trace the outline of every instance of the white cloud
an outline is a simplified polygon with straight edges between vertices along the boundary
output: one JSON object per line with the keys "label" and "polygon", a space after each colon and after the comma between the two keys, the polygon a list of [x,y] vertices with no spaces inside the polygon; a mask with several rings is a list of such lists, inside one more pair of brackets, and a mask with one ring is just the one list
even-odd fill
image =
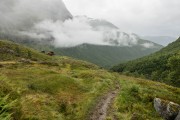
{"label": "white cloud", "polygon": [[35,25],[35,29],[37,29],[41,31],[47,31],[43,34],[47,34],[47,33],[54,37],[55,41],[54,40],[54,45],[57,47],[64,47],[75,46],[83,43],[100,44],[106,44],[104,43],[103,42],[103,35],[101,31],[96,31],[92,30],[91,26],[89,25],[85,22],[83,22],[78,19],[74,19],[72,20],[67,20],[64,22],[58,21],[46,20],[39,23]]}
{"label": "white cloud", "polygon": [[143,47],[147,48],[151,48],[155,47],[153,43],[145,43],[140,45],[144,46]]}
{"label": "white cloud", "polygon": [[98,30],[93,28],[89,23],[89,19],[88,18],[84,19],[86,18],[81,19],[81,17],[77,17],[77,18],[67,20],[63,22],[61,21],[45,20],[36,24],[35,25],[28,33],[28,31],[24,32],[20,32],[20,34],[22,34],[35,38],[40,38],[40,39],[45,37],[49,38],[49,36],[52,36],[54,39],[53,45],[54,45],[57,47],[67,47],[76,46],[85,43],[103,45],[111,45],[128,46],[135,45],[137,44],[137,40],[135,36],[133,34],[129,34],[121,32],[120,31],[115,29],[113,30],[102,29]]}
{"label": "white cloud", "polygon": [[[131,45],[136,44],[136,39],[132,35],[124,34],[120,34],[120,30],[114,30],[112,31],[107,29],[102,26],[102,29],[98,30],[99,29],[93,29],[89,22],[90,19],[86,17],[76,17],[73,19],[66,19],[71,17],[71,15],[66,8],[64,4],[61,0],[23,0],[1,0],[0,3],[0,32],[4,31],[9,34],[13,34],[23,36],[21,35],[29,36],[33,38],[42,40],[47,39],[54,40],[54,45],[58,47],[65,47],[74,46],[85,43],[104,45],[123,45],[127,46]],[[106,3],[98,3],[94,0],[92,0],[90,5],[94,5],[99,7],[103,4],[108,4]],[[84,5],[86,2],[84,0]]]}
{"label": "white cloud", "polygon": [[180,24],[179,18],[180,20],[180,9],[179,11],[180,1],[178,0],[64,0],[65,3],[68,8],[72,13],[74,15],[86,15],[95,18],[101,18],[106,19],[114,23],[115,24],[123,31],[133,32],[142,35],[165,35],[178,36],[179,34],[180,28],[179,24]]}

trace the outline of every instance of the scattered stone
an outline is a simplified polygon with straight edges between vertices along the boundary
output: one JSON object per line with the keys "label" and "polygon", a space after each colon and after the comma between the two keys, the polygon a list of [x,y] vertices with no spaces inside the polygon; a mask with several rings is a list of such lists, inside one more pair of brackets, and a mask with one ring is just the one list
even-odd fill
{"label": "scattered stone", "polygon": [[[180,110],[180,105],[179,105],[175,103],[160,99],[161,98],[155,98],[154,101],[154,107],[159,114],[165,119],[163,120],[175,120],[176,116],[177,117]],[[180,119],[176,119],[179,120],[180,120]]]}
{"label": "scattered stone", "polygon": [[18,61],[20,62],[29,64],[30,62],[31,64],[31,60],[23,58],[22,58]]}

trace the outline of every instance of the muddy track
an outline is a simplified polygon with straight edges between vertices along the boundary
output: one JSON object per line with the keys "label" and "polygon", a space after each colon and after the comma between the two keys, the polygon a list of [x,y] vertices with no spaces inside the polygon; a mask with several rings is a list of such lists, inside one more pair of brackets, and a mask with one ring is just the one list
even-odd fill
{"label": "muddy track", "polygon": [[92,113],[91,112],[90,119],[88,120],[105,120],[108,114],[108,112],[113,102],[119,91],[119,86],[117,86],[116,89],[109,92],[99,100],[99,101],[95,107],[95,108]]}

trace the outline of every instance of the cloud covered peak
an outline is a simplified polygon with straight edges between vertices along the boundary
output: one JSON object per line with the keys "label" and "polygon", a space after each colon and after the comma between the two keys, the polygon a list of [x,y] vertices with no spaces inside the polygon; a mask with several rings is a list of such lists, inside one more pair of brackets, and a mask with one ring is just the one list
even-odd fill
{"label": "cloud covered peak", "polygon": [[61,0],[1,0],[0,3],[0,29],[3,30],[13,30],[11,29],[20,30],[28,29],[32,26],[38,22],[48,19],[55,20],[53,21],[59,20],[63,21],[67,19],[72,18],[72,16],[68,10],[66,8],[64,4]]}
{"label": "cloud covered peak", "polygon": [[85,43],[102,45],[125,46],[132,46],[138,44],[138,39],[137,35],[132,34],[128,34],[120,31],[118,27],[111,23],[105,20],[89,18],[85,16],[80,16],[72,17],[71,13],[67,9],[63,2],[60,0],[0,0],[0,33],[4,33],[8,34],[8,36],[12,35],[21,36],[19,37],[25,36],[29,37],[33,39],[42,41],[45,40],[51,41],[51,45],[52,44],[57,47],[70,47],[79,45]]}

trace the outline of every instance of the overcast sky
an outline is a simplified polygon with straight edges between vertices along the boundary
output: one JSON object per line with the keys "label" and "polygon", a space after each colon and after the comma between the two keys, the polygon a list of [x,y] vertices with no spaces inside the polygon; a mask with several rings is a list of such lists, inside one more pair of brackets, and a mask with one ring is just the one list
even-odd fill
{"label": "overcast sky", "polygon": [[74,15],[86,15],[89,17],[96,18],[105,19],[113,23],[119,27],[121,31],[136,33],[140,35],[152,35],[157,36],[155,35],[170,36],[176,36],[176,37],[180,35],[180,0],[63,0],[65,3],[70,12]]}

